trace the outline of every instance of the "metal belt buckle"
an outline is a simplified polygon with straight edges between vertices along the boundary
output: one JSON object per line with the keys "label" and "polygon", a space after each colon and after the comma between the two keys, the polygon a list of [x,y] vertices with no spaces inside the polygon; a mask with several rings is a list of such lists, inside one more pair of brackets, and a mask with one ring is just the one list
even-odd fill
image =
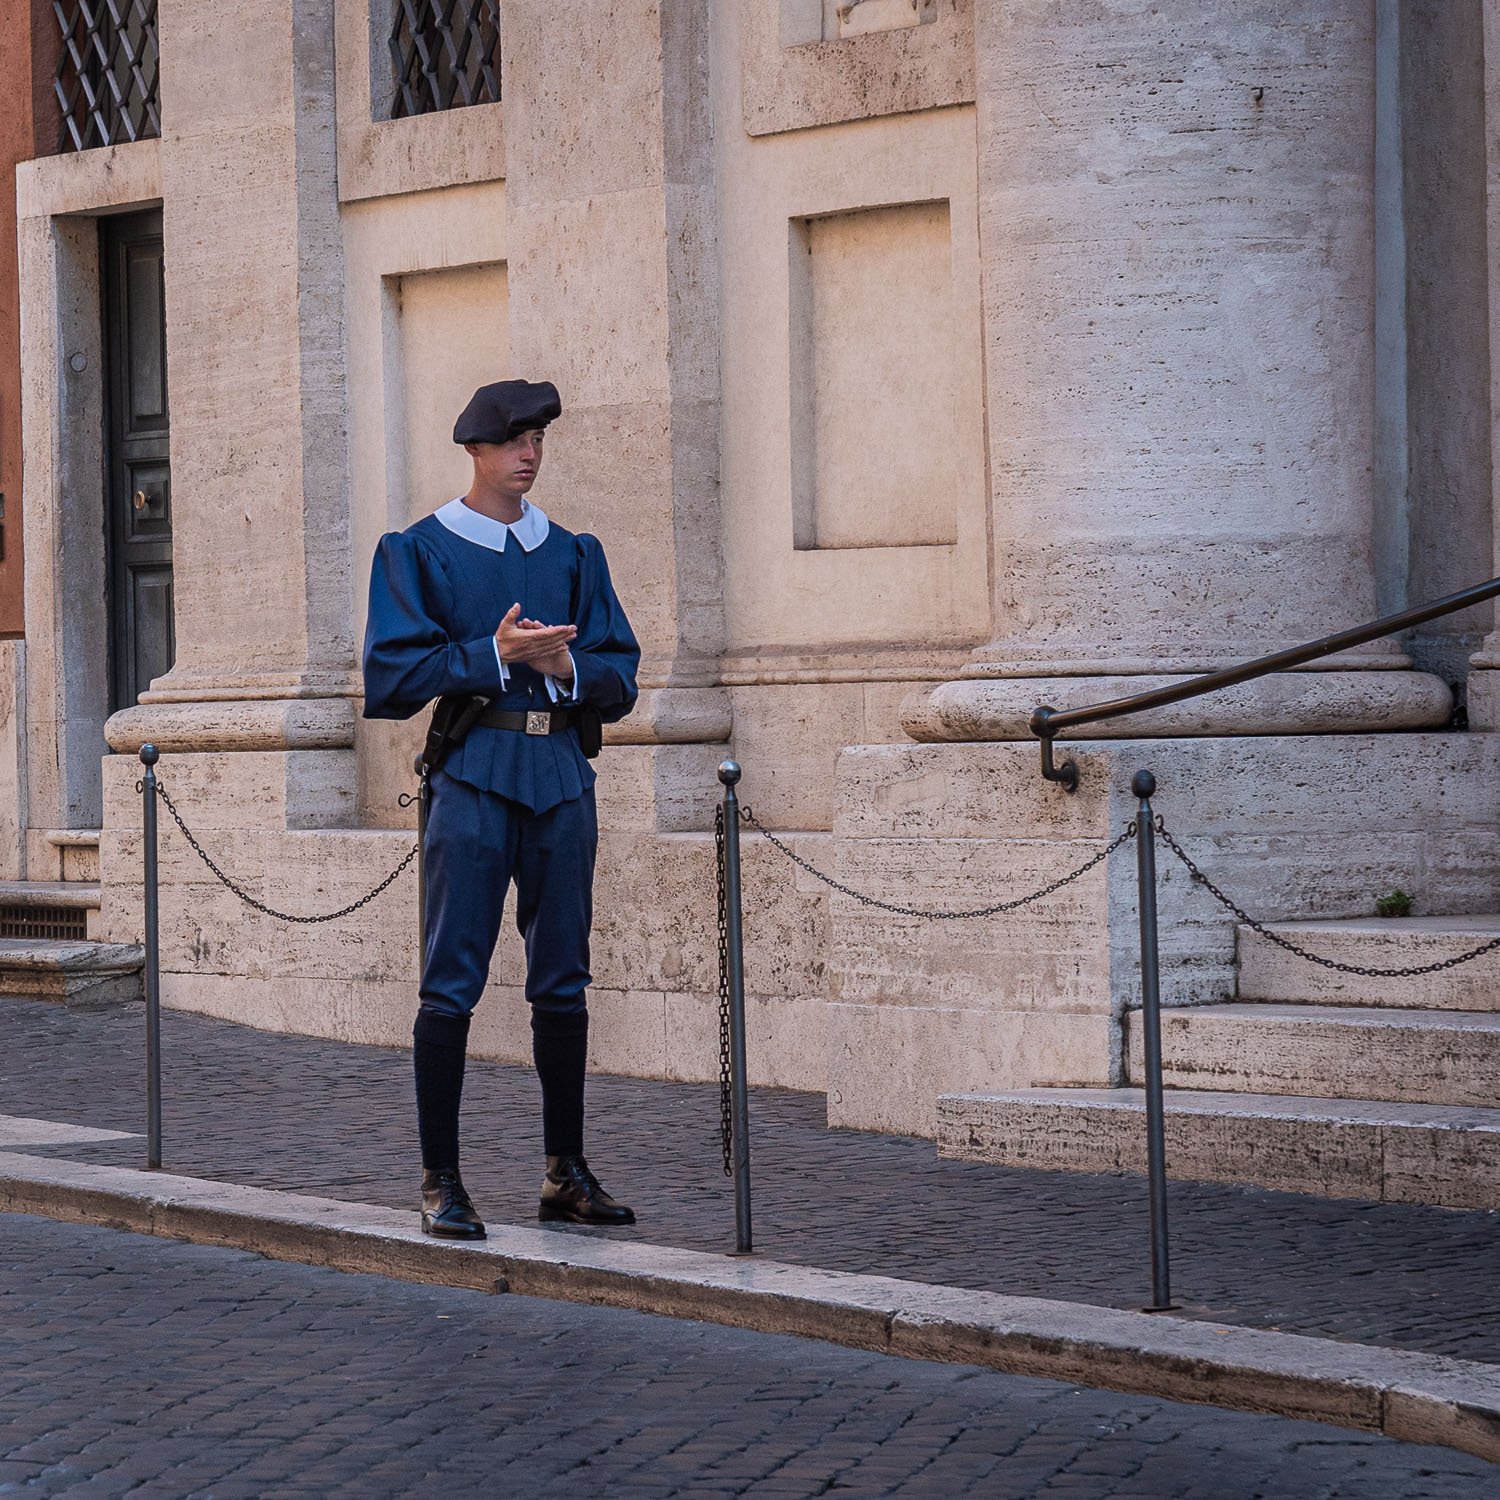
{"label": "metal belt buckle", "polygon": [[551,714],[547,711],[533,711],[526,712],[525,732],[528,736],[545,735],[551,733]]}

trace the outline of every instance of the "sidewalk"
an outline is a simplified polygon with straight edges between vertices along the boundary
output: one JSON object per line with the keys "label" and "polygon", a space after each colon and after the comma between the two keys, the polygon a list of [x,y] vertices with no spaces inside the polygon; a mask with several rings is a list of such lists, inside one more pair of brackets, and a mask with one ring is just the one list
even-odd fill
{"label": "sidewalk", "polygon": [[609,1307],[509,1296],[263,1259],[253,1253],[19,1215],[0,1215],[0,1302],[4,1303],[0,1494],[42,1498],[210,1496],[215,1500],[408,1500],[414,1496],[632,1500],[916,1496],[937,1500],[1255,1500],[1259,1497],[1378,1496],[1383,1500],[1470,1500],[1495,1493],[1500,1471],[1475,1457],[1323,1425],[1113,1392]]}
{"label": "sidewalk", "polygon": [[[940,1160],[931,1141],[826,1129],[821,1096],[757,1089],[750,1098],[755,1248],[767,1261],[1123,1309],[1141,1307],[1149,1284],[1144,1183],[1137,1179],[1028,1171]],[[1170,1187],[1174,1291],[1185,1317],[1500,1363],[1500,1214],[1312,1198],[1247,1188],[1173,1183]],[[417,1178],[408,1053],[262,1032],[169,1011],[163,1015],[164,1167],[171,1173],[415,1211]],[[716,1087],[596,1076],[590,1083],[590,1161],[608,1187],[635,1207],[640,1222],[608,1240],[716,1252],[733,1249],[733,1196],[719,1163]],[[0,1113],[133,1132],[144,1130],[143,1016],[139,1007],[90,1013],[25,1000],[0,999]],[[489,1223],[534,1226],[541,1157],[534,1077],[525,1069],[473,1061],[464,1090],[464,1178]],[[129,1167],[144,1165],[144,1138],[22,1148],[30,1155]]]}

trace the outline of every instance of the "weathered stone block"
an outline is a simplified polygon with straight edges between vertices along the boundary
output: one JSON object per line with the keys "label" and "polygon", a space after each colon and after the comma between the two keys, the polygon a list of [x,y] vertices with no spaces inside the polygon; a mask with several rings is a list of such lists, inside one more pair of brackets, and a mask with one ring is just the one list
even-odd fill
{"label": "weathered stone block", "polygon": [[[1314,965],[1243,925],[1237,930],[1239,997],[1244,1000],[1315,1003],[1321,1005],[1421,1007],[1428,1010],[1490,1011],[1500,1009],[1500,952],[1418,978],[1351,975]],[[1500,915],[1388,918],[1369,917],[1346,920],[1271,924],[1268,930],[1332,961],[1361,967],[1404,968],[1445,961],[1500,938]]]}
{"label": "weathered stone block", "polygon": [[808,9],[747,0],[734,8],[742,58],[743,127],[752,137],[883,115],[930,110],[974,99],[973,0],[939,0],[932,24],[824,39],[822,8],[815,1],[812,22],[795,12]]}
{"label": "weathered stone block", "polygon": [[[1167,1174],[1185,1180],[1251,1183],[1274,1189],[1338,1197],[1470,1207],[1500,1207],[1500,1110],[1172,1089],[1167,1092],[1164,1125]],[[1145,1094],[1139,1089],[1033,1089],[947,1096],[939,1101],[938,1143],[940,1155],[1045,1170],[1142,1173],[1146,1170]]]}
{"label": "weathered stone block", "polygon": [[[827,1091],[826,1045],[828,1008],[821,997],[746,995],[746,1058],[749,1082],[755,1086],[777,1086],[815,1092]],[[716,1081],[719,1076],[719,1000],[716,992],[700,995],[677,993],[666,995],[666,1077],[684,1081]]]}
{"label": "weathered stone block", "polygon": [[745,772],[740,790],[744,800],[770,827],[782,829],[829,828],[839,747],[862,740],[864,710],[862,685],[854,682],[730,689],[736,729],[734,751]]}
{"label": "weathered stone block", "polygon": [[[1284,672],[1119,720],[1078,727],[1075,738],[1115,739],[1124,727],[1134,736],[1236,735],[1358,733],[1377,723],[1385,730],[1442,728],[1452,716],[1453,694],[1444,680],[1425,672]],[[1160,676],[1031,678],[973,676],[913,694],[902,709],[902,725],[918,741],[1029,740],[1029,717],[1040,702],[1061,710],[1128,697],[1187,680]]]}
{"label": "weathered stone block", "polygon": [[662,67],[663,6],[655,0],[630,0],[605,6],[586,0],[512,0],[505,17],[506,42],[502,56],[509,177],[521,206],[533,198],[586,200],[661,181],[664,101]]}
{"label": "weathered stone block", "polygon": [[1027,1078],[1079,1084],[1104,1082],[1113,1026],[1108,1015],[1078,1015],[921,1008],[907,1006],[831,1004],[827,1010],[829,1124],[838,1126],[903,1132],[932,1137],[936,1132],[938,1094],[986,1087],[977,1080],[1006,1077],[1014,1088]]}
{"label": "weathered stone block", "polygon": [[[1163,1073],[1170,1087],[1339,1098],[1360,1098],[1483,1108],[1500,1098],[1500,1014],[1256,1003],[1173,1009],[1162,1017]],[[1138,1084],[1143,1080],[1141,1013],[1128,1015],[1129,1077]]]}
{"label": "weathered stone block", "polygon": [[[255,828],[339,828],[352,822],[354,799],[352,755],[338,750],[309,750],[165,755],[157,766],[158,779],[172,797],[185,821],[195,829],[221,830]],[[137,757],[121,755],[104,759],[106,827],[110,832],[141,827],[140,794],[135,790],[143,770]]]}
{"label": "weathered stone block", "polygon": [[608,744],[597,761],[599,776],[596,791],[601,826],[619,832],[700,832],[713,826],[714,806],[720,799],[723,790],[717,778],[717,767],[726,756],[726,747],[720,743],[691,743],[652,746]]}

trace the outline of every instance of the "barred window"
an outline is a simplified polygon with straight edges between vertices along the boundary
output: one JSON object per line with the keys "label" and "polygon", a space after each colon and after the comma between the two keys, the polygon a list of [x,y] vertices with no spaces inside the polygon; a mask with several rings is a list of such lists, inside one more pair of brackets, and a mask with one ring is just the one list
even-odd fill
{"label": "barred window", "polygon": [[395,17],[389,41],[395,84],[391,118],[401,118],[501,100],[499,0],[395,0]]}
{"label": "barred window", "polygon": [[61,107],[63,127],[58,149],[78,151],[159,136],[157,0],[53,0],[53,9],[62,33],[62,52],[54,77],[54,91]]}

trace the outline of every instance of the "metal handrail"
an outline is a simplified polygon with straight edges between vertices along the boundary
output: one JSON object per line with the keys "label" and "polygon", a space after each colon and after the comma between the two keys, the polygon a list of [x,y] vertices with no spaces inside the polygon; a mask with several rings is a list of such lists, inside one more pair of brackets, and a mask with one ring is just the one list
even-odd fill
{"label": "metal handrail", "polygon": [[[1155,858],[1156,819],[1151,800],[1159,788],[1154,773],[1142,767],[1132,778],[1131,793],[1137,800],[1136,831],[1142,1026],[1152,1298],[1145,1311],[1155,1312],[1172,1310],[1166,1186],[1165,1113],[1161,1033],[1160,963]],[[1076,792],[1079,774],[1076,761],[1053,765],[1053,738],[1069,729],[1182,701],[1321,658],[1363,644],[1500,595],[1499,577],[1430,603],[1226,669],[1200,674],[1173,685],[1063,712],[1046,705],[1034,710],[1028,725],[1041,742],[1042,775]]]}
{"label": "metal handrail", "polygon": [[1500,576],[1415,608],[1231,667],[1197,675],[1178,683],[1125,697],[1074,709],[1059,710],[1043,704],[1031,714],[1028,727],[1041,742],[1043,777],[1064,784],[1069,792],[1076,790],[1078,779],[1077,765],[1070,761],[1059,767],[1053,764],[1052,741],[1068,729],[1179,702],[1303,664],[1369,642],[1481,602],[1500,596]]}

